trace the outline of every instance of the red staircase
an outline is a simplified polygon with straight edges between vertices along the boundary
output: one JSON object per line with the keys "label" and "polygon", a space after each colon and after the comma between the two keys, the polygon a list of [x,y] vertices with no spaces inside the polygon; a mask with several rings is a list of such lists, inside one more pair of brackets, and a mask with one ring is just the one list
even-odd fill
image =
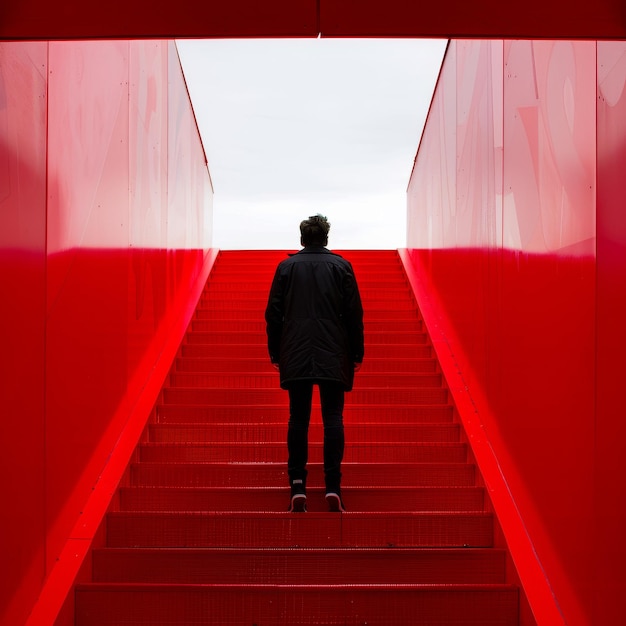
{"label": "red staircase", "polygon": [[389,251],[347,252],[360,285],[365,312],[366,356],[352,392],[346,396],[345,422],[346,440],[343,489],[347,513],[328,513],[323,495],[321,416],[316,402],[311,423],[308,510],[305,514],[287,513],[289,490],[286,474],[287,396],[268,360],[263,313],[273,273],[284,252],[221,252],[143,441],[137,450],[127,486],[118,490],[119,509],[106,515],[106,546],[93,551],[92,582],[76,586],[76,625],[251,625],[325,624],[518,626],[519,622],[519,590],[505,581],[506,551],[494,547],[494,522],[460,431],[451,402],[396,252]]}

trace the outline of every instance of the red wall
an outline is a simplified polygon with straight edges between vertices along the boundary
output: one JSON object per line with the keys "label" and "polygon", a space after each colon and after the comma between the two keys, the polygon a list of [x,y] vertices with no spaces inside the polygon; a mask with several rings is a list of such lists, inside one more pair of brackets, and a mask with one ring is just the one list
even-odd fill
{"label": "red wall", "polygon": [[4,504],[0,525],[0,549],[5,564],[0,585],[0,624],[23,624],[34,602],[74,529],[93,489],[167,341],[193,309],[192,287],[205,279],[212,233],[212,186],[174,43],[108,41],[104,42],[0,43],[0,274],[5,304],[0,311],[3,353],[1,361],[0,482]]}
{"label": "red wall", "polygon": [[625,195],[626,145],[626,43],[599,42],[597,47],[598,67],[597,120],[597,253],[596,266],[597,278],[596,301],[596,401],[594,473],[594,529],[596,556],[594,574],[598,583],[592,585],[594,615],[604,616],[605,607],[612,608],[604,623],[624,621],[624,593],[626,586],[626,543],[623,538],[626,521],[626,474],[623,463],[626,458],[626,412],[621,392],[624,388],[624,370],[623,357],[626,344],[626,210]]}
{"label": "red wall", "polygon": [[[625,347],[626,224],[623,197],[626,162],[626,46],[625,42],[485,41],[452,41],[446,56],[408,189],[408,248],[414,267],[429,288],[436,313],[431,321],[444,330],[474,404],[488,444],[492,449],[566,623],[571,626],[617,624],[624,620],[621,598],[626,588],[622,534],[626,521],[625,475],[618,465],[625,446],[624,406],[619,397],[620,359]],[[543,611],[534,605],[539,625]],[[526,559],[512,547],[513,558]]]}

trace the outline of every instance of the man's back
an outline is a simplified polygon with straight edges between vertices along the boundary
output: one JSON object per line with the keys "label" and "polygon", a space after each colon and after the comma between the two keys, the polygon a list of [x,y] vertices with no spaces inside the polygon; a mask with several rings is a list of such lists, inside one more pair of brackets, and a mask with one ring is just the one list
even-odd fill
{"label": "man's back", "polygon": [[320,246],[309,246],[279,264],[272,285],[266,313],[269,349],[272,361],[280,363],[281,385],[286,386],[290,381],[306,379],[323,380],[335,380],[342,383],[347,390],[352,388],[354,363],[363,359],[363,312],[357,284],[350,262]]}

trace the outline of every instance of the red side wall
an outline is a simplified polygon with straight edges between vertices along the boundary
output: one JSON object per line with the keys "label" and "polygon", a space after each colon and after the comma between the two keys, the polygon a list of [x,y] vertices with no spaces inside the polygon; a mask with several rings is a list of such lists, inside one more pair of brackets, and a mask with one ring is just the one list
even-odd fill
{"label": "red side wall", "polygon": [[173,42],[0,43],[0,276],[5,303],[0,312],[1,358],[0,483],[4,504],[0,524],[0,550],[5,565],[0,581],[0,624],[23,624],[34,602],[73,531],[86,502],[167,341],[196,303],[189,300],[192,286],[204,280],[212,232],[212,189],[204,155]]}
{"label": "red side wall", "polygon": [[430,289],[438,318],[466,382],[485,435],[495,455],[567,625],[621,624],[626,580],[622,534],[626,524],[626,481],[620,465],[625,446],[624,406],[619,393],[626,340],[623,321],[626,313],[626,221],[624,213],[624,173],[626,169],[626,42],[482,41],[451,41],[408,189],[408,247],[414,266]]}

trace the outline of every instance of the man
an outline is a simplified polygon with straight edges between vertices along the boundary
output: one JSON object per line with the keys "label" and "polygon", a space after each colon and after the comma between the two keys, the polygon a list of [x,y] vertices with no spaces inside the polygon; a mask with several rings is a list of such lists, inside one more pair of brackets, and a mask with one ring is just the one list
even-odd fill
{"label": "man", "polygon": [[330,224],[324,216],[318,214],[300,223],[302,249],[278,265],[271,287],[265,313],[270,361],[280,373],[280,386],[288,391],[290,410],[287,438],[288,450],[288,473],[291,489],[290,512],[305,512],[308,450],[308,433],[314,384],[319,387],[324,427],[324,467],[327,502],[331,511],[345,511],[341,493],[341,464],[344,452],[344,433],[343,420],[344,392],[352,389],[355,371],[359,370],[364,355],[363,312],[358,286],[351,264],[344,258],[326,249]]}

